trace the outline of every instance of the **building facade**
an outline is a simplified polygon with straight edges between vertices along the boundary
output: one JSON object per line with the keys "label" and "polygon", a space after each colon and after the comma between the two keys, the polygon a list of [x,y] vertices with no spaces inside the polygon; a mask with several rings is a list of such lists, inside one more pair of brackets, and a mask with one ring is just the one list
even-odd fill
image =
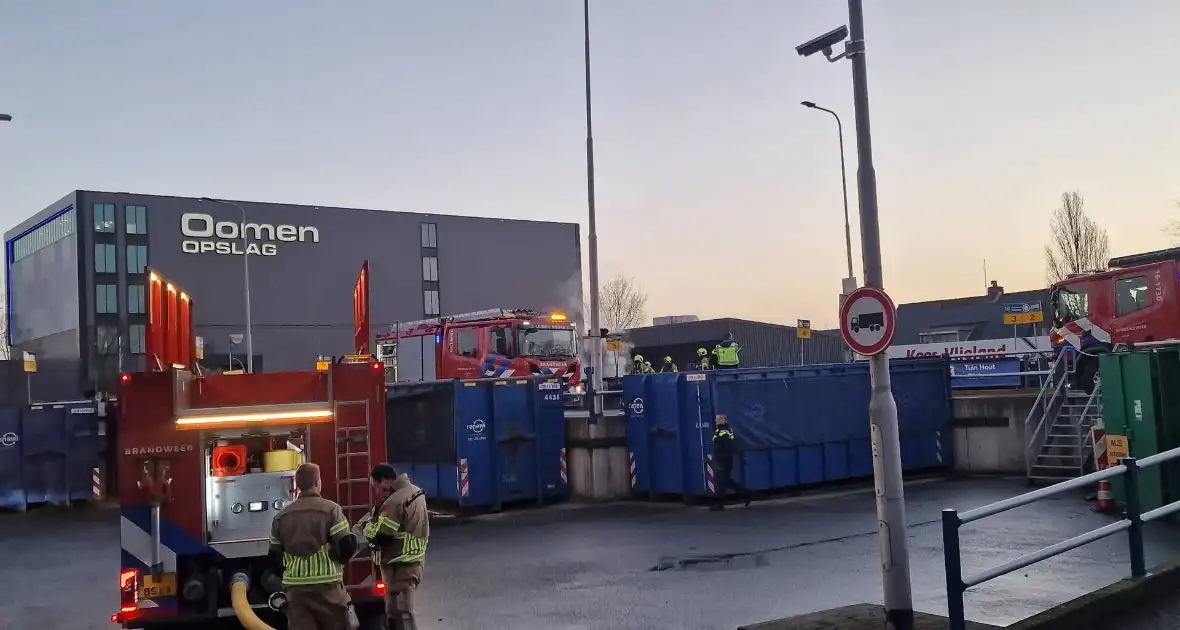
{"label": "building facade", "polygon": [[698,362],[696,351],[701,347],[711,351],[728,333],[732,333],[735,341],[741,345],[741,366],[746,367],[765,367],[848,362],[851,358],[851,354],[838,331],[811,330],[811,339],[801,340],[795,327],[730,318],[674,323],[631,329],[625,334],[632,354],[640,354],[657,369],[665,356],[670,356],[679,367]]}
{"label": "building facade", "polygon": [[[995,281],[983,295],[898,305],[898,330],[888,353],[891,358],[912,358],[918,356],[976,356],[1049,350],[1048,332],[1052,325],[1052,310],[1047,289],[1041,289],[1008,293]],[[1006,322],[1006,316],[1015,321],[1038,319],[1042,321],[1014,324]]]}
{"label": "building facade", "polygon": [[7,327],[11,347],[69,367],[55,388],[106,389],[118,373],[145,367],[144,333],[147,322],[145,291],[147,268],[154,268],[193,296],[197,333],[203,340],[205,366],[212,369],[239,369],[246,364],[246,269],[247,265],[254,371],[312,369],[317,355],[342,355],[352,351],[352,291],[361,265],[368,260],[371,280],[371,313],[374,330],[405,321],[496,307],[579,310],[582,299],[580,237],[578,224],[450,216],[258,202],[221,203],[193,198],[76,190],[6,233]]}

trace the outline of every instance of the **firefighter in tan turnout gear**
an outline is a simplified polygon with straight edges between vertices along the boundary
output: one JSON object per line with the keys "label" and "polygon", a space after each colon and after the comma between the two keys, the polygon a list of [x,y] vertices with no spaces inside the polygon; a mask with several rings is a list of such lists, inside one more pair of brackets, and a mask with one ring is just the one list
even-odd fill
{"label": "firefighter in tan turnout gear", "polygon": [[376,465],[371,474],[371,481],[380,498],[373,511],[358,523],[364,537],[369,543],[374,562],[378,566],[382,580],[386,583],[385,607],[389,630],[417,630],[414,614],[414,597],[416,589],[422,580],[422,574],[429,534],[428,510],[424,491],[411,483],[406,474],[400,474],[389,464]]}
{"label": "firefighter in tan turnout gear", "polygon": [[297,499],[282,509],[273,521],[270,539],[270,552],[275,565],[282,568],[282,580],[287,597],[288,630],[350,630],[350,599],[343,584],[343,567],[357,551],[357,542],[339,505],[320,496],[321,484],[320,468],[314,463],[304,463],[295,471],[295,483],[300,495]]}

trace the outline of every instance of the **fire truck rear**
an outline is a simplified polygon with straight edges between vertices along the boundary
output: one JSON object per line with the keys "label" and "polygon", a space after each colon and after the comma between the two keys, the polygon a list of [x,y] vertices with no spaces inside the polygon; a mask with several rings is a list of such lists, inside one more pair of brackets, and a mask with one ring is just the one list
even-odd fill
{"label": "fire truck rear", "polygon": [[[372,505],[367,472],[385,457],[384,366],[377,362],[332,364],[327,371],[203,376],[194,363],[190,297],[153,271],[151,276],[147,348],[154,370],[120,376],[119,486],[121,533],[120,608],[111,620],[127,628],[165,628],[225,621],[257,630],[284,626],[281,576],[268,557],[271,522],[278,511],[295,499],[294,469],[305,460],[320,464],[324,496],[340,503],[353,523]],[[383,584],[376,580],[369,558],[354,558],[344,575],[358,613],[366,624],[381,624]]]}
{"label": "fire truck rear", "polygon": [[567,406],[580,406],[584,392],[576,331],[564,313],[516,309],[489,309],[446,317],[399,323],[388,333],[376,335],[377,358],[386,364],[387,382],[491,378],[537,375],[561,377],[565,386]]}
{"label": "fire truck rear", "polygon": [[1098,368],[1097,355],[1128,350],[1136,346],[1151,346],[1180,340],[1180,248],[1126,256],[1110,259],[1108,271],[1074,275],[1051,286],[1054,321],[1051,337],[1055,350],[1067,349],[1078,353],[1075,380],[1078,387],[1092,392]]}

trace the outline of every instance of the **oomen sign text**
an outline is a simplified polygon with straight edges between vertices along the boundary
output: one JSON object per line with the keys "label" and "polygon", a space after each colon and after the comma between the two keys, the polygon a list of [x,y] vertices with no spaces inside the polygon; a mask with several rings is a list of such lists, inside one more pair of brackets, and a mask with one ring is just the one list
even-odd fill
{"label": "oomen sign text", "polygon": [[279,243],[309,242],[318,243],[320,239],[318,228],[309,226],[275,225],[264,223],[238,223],[226,221],[216,221],[210,214],[196,213],[185,213],[181,216],[182,250],[186,253],[193,254],[252,255],[277,256]]}

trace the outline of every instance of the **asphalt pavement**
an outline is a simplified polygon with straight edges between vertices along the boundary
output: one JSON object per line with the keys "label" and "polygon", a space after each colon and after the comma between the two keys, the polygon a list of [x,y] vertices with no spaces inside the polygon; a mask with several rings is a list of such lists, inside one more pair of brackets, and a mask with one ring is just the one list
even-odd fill
{"label": "asphalt pavement", "polygon": [[[434,529],[424,583],[418,596],[420,627],[444,630],[732,629],[743,624],[862,602],[882,602],[873,493],[867,489],[822,496],[780,500],[714,513],[677,504],[628,503],[590,506],[572,505],[510,512],[481,518],[469,524]],[[119,542],[115,510],[93,510],[0,515],[0,550],[6,566],[0,577],[0,629],[51,630],[106,628],[116,601]],[[1119,534],[972,589],[966,597],[969,619],[1003,626],[1128,576],[1126,536]],[[964,510],[1027,491],[1022,479],[919,482],[906,487],[915,610],[946,614],[940,512],[945,506]],[[964,571],[972,574],[1114,520],[1092,512],[1079,494],[1050,499],[970,524],[962,530]],[[1149,565],[1180,557],[1180,530],[1153,523],[1146,529]],[[1118,630],[1149,630],[1155,626],[1129,626]]]}

